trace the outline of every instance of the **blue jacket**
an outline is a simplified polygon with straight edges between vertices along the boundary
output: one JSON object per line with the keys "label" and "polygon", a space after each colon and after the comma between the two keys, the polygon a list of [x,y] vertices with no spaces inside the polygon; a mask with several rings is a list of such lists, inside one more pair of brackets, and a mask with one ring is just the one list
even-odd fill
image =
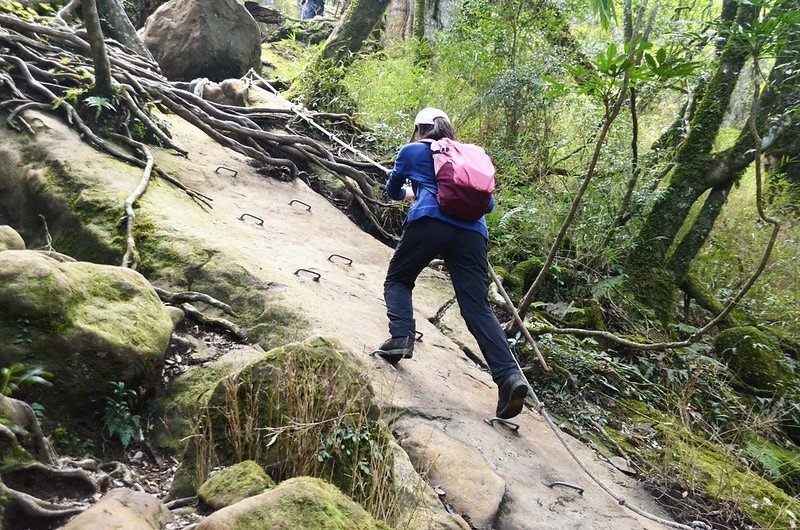
{"label": "blue jacket", "polygon": [[[429,217],[441,220],[461,228],[475,231],[481,233],[488,241],[488,231],[484,216],[475,222],[465,221],[448,215],[442,211],[436,198],[437,187],[436,183],[433,159],[429,143],[421,142],[415,142],[404,145],[399,151],[386,186],[386,193],[391,199],[404,200],[406,192],[402,188],[407,178],[411,180],[413,190],[416,198],[407,215],[406,224],[410,223],[422,217]],[[493,196],[486,213],[491,212],[495,204]]]}

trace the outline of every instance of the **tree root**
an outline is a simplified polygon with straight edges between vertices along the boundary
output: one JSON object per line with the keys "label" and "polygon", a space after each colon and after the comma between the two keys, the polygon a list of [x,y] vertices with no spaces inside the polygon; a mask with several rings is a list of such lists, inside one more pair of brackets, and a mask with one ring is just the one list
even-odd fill
{"label": "tree root", "polygon": [[[175,178],[158,171],[139,137],[132,138],[128,124],[135,122],[139,134],[151,138],[182,156],[187,156],[187,150],[172,140],[170,134],[153,115],[154,108],[167,109],[195,125],[219,143],[268,167],[279,168],[293,179],[299,174],[298,165],[320,167],[343,182],[345,188],[355,199],[354,206],[363,211],[363,218],[386,239],[397,239],[383,225],[377,209],[398,207],[376,199],[386,168],[357,151],[298,110],[242,108],[216,104],[185,90],[185,83],[171,83],[161,75],[158,65],[148,58],[137,55],[113,40],[106,39],[111,68],[112,84],[119,93],[121,123],[115,123],[118,134],[113,137],[132,149],[130,153],[94,134],[95,118],[84,117],[85,106],[73,94],[88,90],[85,79],[92,71],[89,43],[82,37],[86,32],[74,32],[21,20],[11,15],[0,14],[0,48],[10,52],[0,54],[0,84],[8,96],[0,92],[0,107],[10,109],[9,125],[33,135],[33,130],[22,116],[28,110],[59,113],[93,147],[129,164],[142,168],[144,173],[140,185],[125,203],[127,242],[123,263],[134,266],[137,259],[133,231],[133,206],[150,174],[164,178],[207,207],[211,207],[209,198],[180,184]],[[332,120],[355,131],[349,116],[316,113],[313,118]],[[335,141],[341,148],[360,155],[367,160],[353,160],[332,153],[328,141]],[[306,134],[297,134],[290,128],[299,124],[306,128]],[[310,137],[308,133],[324,137],[320,140]],[[282,124],[284,132],[274,132]]]}
{"label": "tree root", "polygon": [[206,325],[224,330],[228,332],[240,341],[246,341],[247,337],[238,326],[227,320],[208,316],[202,313],[189,303],[183,303],[181,307],[185,311],[186,315],[201,324]]}
{"label": "tree root", "polygon": [[30,518],[35,519],[44,519],[49,520],[67,518],[82,512],[88,508],[88,506],[79,506],[65,507],[52,503],[47,502],[25,493],[10,488],[0,481],[0,495],[10,499],[10,508],[18,510]]}
{"label": "tree root", "polygon": [[155,290],[163,302],[179,305],[185,302],[202,302],[223,311],[227,314],[233,317],[239,317],[229,305],[214,298],[204,293],[191,291],[175,293],[156,287]]}

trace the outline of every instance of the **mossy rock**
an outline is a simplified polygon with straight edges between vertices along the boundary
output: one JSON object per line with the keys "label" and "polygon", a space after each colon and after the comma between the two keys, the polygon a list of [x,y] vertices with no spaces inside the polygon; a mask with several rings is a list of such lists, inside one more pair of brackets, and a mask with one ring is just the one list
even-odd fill
{"label": "mossy rock", "polygon": [[[540,298],[551,299],[558,289],[571,286],[575,281],[575,277],[573,271],[555,266],[551,266],[540,289]],[[513,274],[521,285],[520,294],[524,294],[531,286],[542,269],[546,260],[539,257],[532,257],[516,265],[513,270]]]}
{"label": "mossy rock", "polygon": [[494,271],[501,280],[502,285],[510,296],[518,295],[522,285],[521,279],[517,276],[511,273],[505,267],[495,266]]}
{"label": "mossy rock", "polygon": [[126,268],[82,262],[63,263],[35,251],[9,250],[0,253],[0,344],[7,345],[0,353],[0,364],[7,365],[15,362],[42,367],[53,374],[53,389],[31,384],[18,392],[21,399],[43,403],[51,420],[70,423],[78,419],[93,419],[99,403],[109,394],[108,382],[121,381],[128,388],[137,389],[141,398],[155,388],[158,372],[172,332],[170,316],[148,281],[137,272]]}
{"label": "mossy rock", "polygon": [[770,336],[753,326],[734,327],[723,331],[715,338],[714,347],[717,354],[726,361],[731,370],[738,376],[740,380],[760,391],[775,392],[780,392],[793,382],[794,376],[792,370],[788,367],[776,341]]}
{"label": "mossy rock", "polygon": [[248,460],[223,469],[211,476],[198,490],[198,496],[201,501],[213,509],[218,510],[236,503],[249,497],[257,495],[274,486],[274,482],[256,462]]}
{"label": "mossy rock", "polygon": [[569,326],[578,328],[604,331],[606,328],[604,317],[604,311],[601,305],[595,301],[590,299],[588,300],[581,300],[573,304],[574,310],[567,312],[564,319]]}
{"label": "mossy rock", "polygon": [[9,250],[25,250],[26,246],[22,237],[14,229],[7,225],[0,225],[0,251]]}
{"label": "mossy rock", "polygon": [[249,498],[216,512],[204,520],[197,526],[197,530],[372,530],[392,530],[385,523],[377,521],[360,506],[346,496],[334,486],[320,479],[308,477],[297,477],[280,483],[277,487],[260,495]]}
{"label": "mossy rock", "polygon": [[204,480],[204,470],[219,465],[228,465],[247,459],[253,460],[279,479],[305,474],[326,477],[347,492],[355,484],[368,484],[373,478],[368,468],[369,462],[383,459],[382,449],[391,435],[378,423],[379,409],[373,404],[371,387],[353,353],[326,338],[315,337],[274,349],[220,380],[208,397],[198,420],[199,430],[184,455],[185,477]]}

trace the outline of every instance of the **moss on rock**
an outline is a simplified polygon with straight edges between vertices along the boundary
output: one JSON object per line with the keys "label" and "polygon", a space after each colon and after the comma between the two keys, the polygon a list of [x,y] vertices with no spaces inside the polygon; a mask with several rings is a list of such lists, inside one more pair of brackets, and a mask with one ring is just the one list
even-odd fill
{"label": "moss on rock", "polygon": [[199,524],[197,530],[254,530],[267,528],[272,529],[314,530],[390,530],[389,526],[372,518],[363,508],[348,498],[334,486],[320,479],[308,477],[298,477],[283,482],[273,489],[260,495],[252,497],[214,513]]}
{"label": "moss on rock", "polygon": [[566,312],[565,321],[572,327],[576,327],[585,329],[602,330],[606,329],[603,309],[599,303],[591,299],[579,301],[576,305],[577,310]]}
{"label": "moss on rock", "polygon": [[260,494],[276,484],[257,463],[251,460],[247,460],[223,469],[211,476],[198,490],[198,496],[200,500],[212,508],[218,510],[236,503],[249,497]]}
{"label": "moss on rock", "polygon": [[794,380],[793,372],[784,361],[783,355],[776,341],[770,336],[753,326],[734,327],[723,331],[715,338],[714,347],[717,354],[726,361],[731,370],[745,383],[760,391],[779,392]]}
{"label": "moss on rock", "polygon": [[24,250],[26,247],[23,239],[14,229],[7,225],[0,225],[0,251],[9,250]]}
{"label": "moss on rock", "polygon": [[0,343],[10,345],[0,353],[0,363],[6,365],[16,362],[43,367],[54,374],[52,390],[31,386],[20,393],[22,399],[32,399],[46,406],[50,419],[68,422],[81,418],[93,418],[98,403],[108,392],[107,382],[120,381],[144,395],[155,387],[158,366],[161,362],[172,332],[172,325],[169,315],[151,286],[140,274],[130,269],[82,262],[62,263],[37,252],[18,250],[0,252]]}

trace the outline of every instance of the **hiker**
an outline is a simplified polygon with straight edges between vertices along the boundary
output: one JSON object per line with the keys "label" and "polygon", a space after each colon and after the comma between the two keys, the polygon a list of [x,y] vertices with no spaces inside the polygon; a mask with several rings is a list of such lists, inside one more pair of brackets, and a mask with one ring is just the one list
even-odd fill
{"label": "hiker", "polygon": [[316,16],[323,16],[325,4],[324,0],[305,0],[302,5],[301,14],[301,20],[308,20],[313,18]]}
{"label": "hiker", "polygon": [[[400,149],[386,186],[386,193],[391,199],[413,202],[408,212],[402,237],[390,262],[384,286],[384,293],[391,337],[382,344],[377,354],[392,364],[412,357],[416,333],[412,302],[412,292],[417,276],[435,257],[442,256],[450,275],[462,316],[479,345],[500,393],[495,416],[506,419],[518,415],[522,409],[528,386],[511,353],[505,333],[488,303],[488,232],[484,216],[475,221],[466,221],[443,212],[437,199],[437,186],[433,155],[430,141],[446,138],[456,141],[456,133],[444,111],[426,107],[416,115],[411,141]],[[492,196],[485,214],[493,209],[495,200]],[[405,185],[407,180],[411,183],[410,188]]]}

